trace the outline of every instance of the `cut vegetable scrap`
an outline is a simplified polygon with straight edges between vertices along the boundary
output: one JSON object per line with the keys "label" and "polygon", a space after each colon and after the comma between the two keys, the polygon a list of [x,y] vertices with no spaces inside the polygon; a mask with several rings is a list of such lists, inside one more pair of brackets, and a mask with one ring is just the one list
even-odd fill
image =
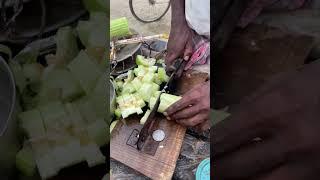
{"label": "cut vegetable scrap", "polygon": [[91,92],[95,85],[99,77],[101,77],[103,73],[101,71],[97,66],[84,51],[80,51],[80,52],[76,58],[68,65],[68,67],[75,78],[79,81],[81,86],[85,91],[88,95]]}
{"label": "cut vegetable scrap", "polygon": [[118,120],[114,121],[113,121],[110,126],[110,134],[118,122]]}
{"label": "cut vegetable scrap", "polygon": [[37,109],[33,109],[35,110],[32,110],[20,113],[18,116],[22,129],[26,132],[29,138],[33,138],[40,137],[45,135],[45,129],[42,118],[40,113]]}
{"label": "cut vegetable scrap", "polygon": [[36,172],[36,161],[35,163],[33,152],[30,146],[28,145],[24,145],[22,149],[16,154],[16,166],[19,171],[24,175],[28,177],[32,177]]}
{"label": "cut vegetable scrap", "polygon": [[144,124],[149,116],[151,112],[151,111],[149,108],[145,113],[143,117],[141,118],[140,123],[140,124]]}

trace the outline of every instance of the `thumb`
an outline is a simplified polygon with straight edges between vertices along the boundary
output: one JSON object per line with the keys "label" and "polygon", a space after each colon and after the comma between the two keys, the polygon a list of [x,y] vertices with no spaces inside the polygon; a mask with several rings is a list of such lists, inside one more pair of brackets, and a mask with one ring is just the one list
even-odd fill
{"label": "thumb", "polygon": [[184,59],[184,60],[188,61],[192,55],[193,51],[192,42],[190,41],[189,40],[186,44],[183,57]]}

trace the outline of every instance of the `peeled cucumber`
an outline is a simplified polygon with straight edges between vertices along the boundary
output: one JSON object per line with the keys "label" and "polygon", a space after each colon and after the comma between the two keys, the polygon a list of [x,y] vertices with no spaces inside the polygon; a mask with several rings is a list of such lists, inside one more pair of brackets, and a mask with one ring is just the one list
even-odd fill
{"label": "peeled cucumber", "polygon": [[110,21],[110,38],[118,37],[122,37],[130,35],[130,32],[127,18],[123,17],[121,18],[115,19]]}

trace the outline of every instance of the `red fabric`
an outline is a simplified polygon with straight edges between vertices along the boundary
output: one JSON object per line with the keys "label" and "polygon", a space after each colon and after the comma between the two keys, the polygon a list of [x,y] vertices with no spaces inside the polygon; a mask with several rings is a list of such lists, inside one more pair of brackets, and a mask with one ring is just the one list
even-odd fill
{"label": "red fabric", "polygon": [[241,27],[245,27],[255,19],[262,11],[264,9],[269,7],[277,9],[283,9],[292,10],[297,9],[303,6],[306,0],[252,0],[252,1],[247,8],[243,14],[240,20],[238,25]]}

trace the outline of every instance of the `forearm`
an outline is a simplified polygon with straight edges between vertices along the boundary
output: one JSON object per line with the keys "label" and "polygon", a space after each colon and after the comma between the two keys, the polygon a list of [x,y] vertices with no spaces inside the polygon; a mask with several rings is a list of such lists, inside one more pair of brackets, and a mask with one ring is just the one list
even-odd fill
{"label": "forearm", "polygon": [[171,0],[172,17],[171,22],[171,27],[174,27],[178,25],[185,25],[187,24],[185,16],[185,0]]}

